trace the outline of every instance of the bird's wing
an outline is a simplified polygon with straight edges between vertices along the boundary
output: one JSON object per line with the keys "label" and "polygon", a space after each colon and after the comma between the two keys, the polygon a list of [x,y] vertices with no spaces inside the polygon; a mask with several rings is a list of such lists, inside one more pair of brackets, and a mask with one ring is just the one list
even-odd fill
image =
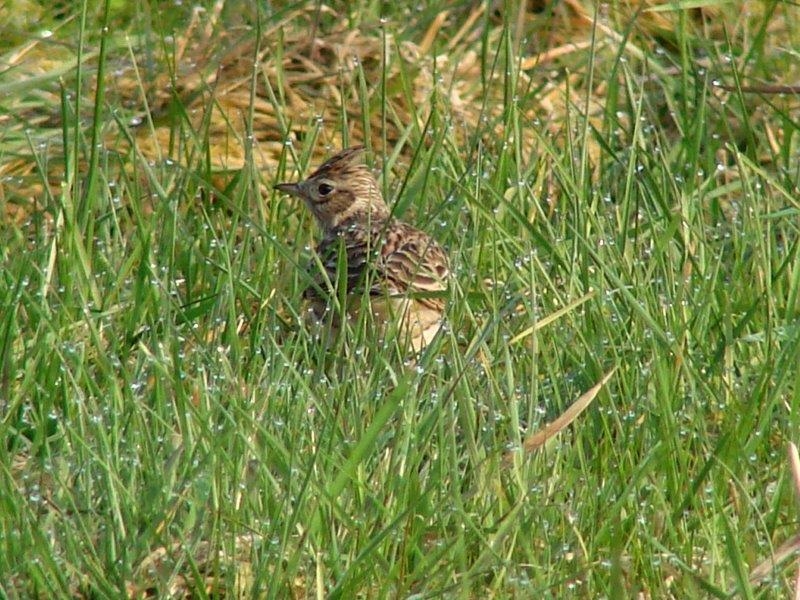
{"label": "bird's wing", "polygon": [[394,222],[384,234],[384,242],[381,249],[380,271],[391,291],[400,294],[421,292],[417,300],[440,310],[444,303],[444,297],[436,292],[445,292],[449,273],[447,257],[442,248],[427,234],[402,222]]}
{"label": "bird's wing", "polygon": [[342,251],[346,256],[347,280],[347,293],[359,292],[367,280],[371,294],[380,295],[388,293],[395,295],[420,293],[419,301],[440,311],[444,304],[444,299],[440,293],[446,291],[449,269],[446,255],[438,244],[425,233],[399,221],[375,222],[367,227],[348,227],[326,234],[316,249],[323,269],[314,262],[309,266],[309,273],[313,282],[303,294],[308,298],[329,298],[338,281],[339,268],[342,263]]}

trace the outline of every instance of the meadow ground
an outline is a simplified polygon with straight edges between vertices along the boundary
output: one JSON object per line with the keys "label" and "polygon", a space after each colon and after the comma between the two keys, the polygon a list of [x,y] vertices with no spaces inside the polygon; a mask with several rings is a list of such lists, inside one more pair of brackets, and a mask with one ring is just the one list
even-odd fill
{"label": "meadow ground", "polygon": [[[799,508],[786,448],[800,437],[800,8],[789,2],[454,2],[252,3],[58,3],[12,0],[0,6],[0,484],[0,584],[5,597],[381,597],[610,598],[786,597],[794,590]],[[432,234],[449,250],[453,269],[445,330],[416,362],[393,344],[377,345],[363,322],[325,345],[303,324],[301,297],[316,231],[304,208],[272,190],[274,182],[297,179],[344,144],[365,143],[395,214]],[[547,428],[589,390],[571,424]]]}

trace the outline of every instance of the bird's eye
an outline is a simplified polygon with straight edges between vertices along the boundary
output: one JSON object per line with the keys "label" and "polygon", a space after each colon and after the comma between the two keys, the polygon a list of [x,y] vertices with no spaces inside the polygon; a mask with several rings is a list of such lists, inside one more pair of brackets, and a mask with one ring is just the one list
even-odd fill
{"label": "bird's eye", "polygon": [[326,196],[330,194],[334,189],[333,186],[330,185],[326,183],[321,183],[318,187],[318,192],[320,196]]}

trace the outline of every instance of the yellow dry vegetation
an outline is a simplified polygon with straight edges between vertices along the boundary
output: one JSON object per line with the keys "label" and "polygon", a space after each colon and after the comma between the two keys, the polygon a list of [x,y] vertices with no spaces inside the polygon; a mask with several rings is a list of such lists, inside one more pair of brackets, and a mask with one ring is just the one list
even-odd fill
{"label": "yellow dry vegetation", "polygon": [[[466,149],[482,143],[491,150],[518,145],[527,157],[544,135],[564,144],[566,128],[584,116],[601,131],[608,83],[606,67],[619,57],[632,60],[651,56],[654,43],[668,47],[679,24],[715,41],[751,36],[762,7],[740,2],[738,6],[695,3],[681,11],[669,3],[652,1],[596,3],[568,0],[559,3],[523,2],[509,15],[503,15],[504,2],[484,3],[461,9],[444,9],[422,27],[410,14],[408,23],[356,23],[326,5],[288,9],[258,34],[252,26],[225,27],[220,19],[224,3],[216,3],[217,12],[197,11],[167,53],[160,47],[138,48],[130,40],[110,63],[106,83],[108,105],[119,108],[103,127],[106,148],[123,155],[133,150],[151,162],[168,160],[192,166],[199,155],[221,174],[215,184],[224,185],[231,171],[243,168],[249,156],[269,183],[291,144],[313,164],[347,143],[364,143],[381,151],[409,154],[417,143],[431,139],[431,127],[448,127],[451,141]],[[10,111],[0,115],[0,129],[6,139],[30,140],[29,146],[0,154],[0,204],[7,220],[21,223],[48,193],[58,195],[64,180],[64,153],[58,139],[36,145],[42,131],[61,129],[61,89],[54,83],[75,73],[77,57],[72,46],[54,42],[54,36],[24,43],[4,54],[2,69],[13,73],[18,84],[4,89],[25,91],[9,101]],[[681,75],[674,62],[649,60],[648,69],[654,82]],[[766,39],[777,45],[791,34],[777,6]],[[507,130],[509,106],[537,132]],[[96,50],[82,55],[82,68],[90,74],[96,63]],[[84,86],[84,110],[91,106],[96,80]],[[764,118],[769,135],[778,143],[783,133]],[[596,161],[601,148],[589,138],[588,159]],[[731,93],[724,86],[710,90],[719,97]],[[595,64],[595,76],[589,77],[588,62]],[[792,73],[775,73],[790,82]]]}

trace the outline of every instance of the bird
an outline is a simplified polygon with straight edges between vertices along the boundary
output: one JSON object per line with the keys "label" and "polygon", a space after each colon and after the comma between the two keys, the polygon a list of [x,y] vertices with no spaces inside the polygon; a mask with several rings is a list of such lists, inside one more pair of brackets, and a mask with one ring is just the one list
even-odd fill
{"label": "bird", "polygon": [[442,325],[450,269],[446,251],[424,231],[394,217],[385,201],[373,172],[363,162],[364,146],[353,146],[336,153],[305,179],[297,182],[275,184],[274,189],[300,199],[313,215],[322,235],[315,249],[318,260],[312,260],[308,268],[310,284],[302,294],[314,321],[327,324],[337,333],[341,328],[342,317],[352,320],[359,318],[366,304],[370,321],[384,340],[394,336],[403,346],[419,353],[431,342]]}

